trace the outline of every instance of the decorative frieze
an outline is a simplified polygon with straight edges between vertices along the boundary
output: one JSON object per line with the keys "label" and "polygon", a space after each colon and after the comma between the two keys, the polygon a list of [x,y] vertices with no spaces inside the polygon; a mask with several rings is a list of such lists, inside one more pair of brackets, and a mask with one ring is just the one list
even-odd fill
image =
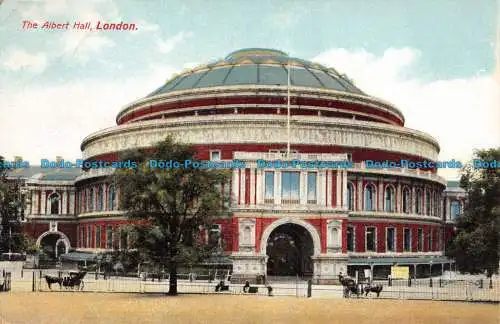
{"label": "decorative frieze", "polygon": [[[270,116],[240,115],[234,116],[219,115],[215,117],[203,116],[156,121],[152,124],[148,122],[143,122],[118,126],[95,133],[86,138],[82,144],[84,158],[136,148],[153,146],[168,135],[173,135],[183,142],[201,144],[236,143],[288,143],[288,137],[286,123],[286,116]],[[292,144],[322,145],[326,143],[334,143],[338,146],[355,147],[396,152],[411,155],[421,156],[436,161],[439,149],[437,142],[429,136],[420,132],[405,128],[353,120],[329,118],[318,116],[293,116],[290,138]]]}

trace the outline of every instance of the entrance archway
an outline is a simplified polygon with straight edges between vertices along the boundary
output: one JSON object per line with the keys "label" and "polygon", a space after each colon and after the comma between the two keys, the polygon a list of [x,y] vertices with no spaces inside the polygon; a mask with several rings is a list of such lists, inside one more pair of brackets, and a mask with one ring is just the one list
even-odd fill
{"label": "entrance archway", "polygon": [[54,259],[55,259],[62,254],[69,252],[70,247],[70,242],[68,238],[64,233],[56,231],[49,232],[44,233],[38,238],[36,243],[38,247],[42,248],[46,255]]}
{"label": "entrance archway", "polygon": [[313,266],[312,257],[314,254],[314,245],[313,238],[310,233],[305,227],[292,223],[285,223],[278,226],[272,230],[266,243],[267,267],[267,275],[274,276],[313,276]]}

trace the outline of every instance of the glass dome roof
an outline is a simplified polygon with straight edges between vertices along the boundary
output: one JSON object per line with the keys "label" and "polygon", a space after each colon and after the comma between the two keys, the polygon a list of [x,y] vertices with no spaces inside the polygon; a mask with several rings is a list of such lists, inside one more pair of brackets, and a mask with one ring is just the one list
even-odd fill
{"label": "glass dome roof", "polygon": [[287,75],[288,63],[290,63],[290,80],[292,86],[309,87],[313,88],[328,89],[359,94],[364,94],[344,75],[340,74],[335,70],[313,62],[291,57],[281,51],[270,49],[250,48],[236,51],[231,53],[224,59],[194,68],[170,79],[164,85],[147,96],[149,97],[179,90],[202,88],[219,86],[242,85],[288,85]]}

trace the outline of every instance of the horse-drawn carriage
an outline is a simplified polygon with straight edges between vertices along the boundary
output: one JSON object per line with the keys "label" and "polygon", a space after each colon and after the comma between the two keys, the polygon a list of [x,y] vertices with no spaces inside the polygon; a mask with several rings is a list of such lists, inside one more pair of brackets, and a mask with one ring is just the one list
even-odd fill
{"label": "horse-drawn carriage", "polygon": [[344,276],[340,272],[339,277],[340,282],[344,288],[344,298],[348,298],[353,294],[358,297],[364,293],[366,297],[371,292],[375,292],[378,298],[382,290],[383,290],[383,286],[380,284],[374,285],[369,281],[364,287],[357,283],[356,283],[354,279]]}
{"label": "horse-drawn carriage", "polygon": [[84,282],[83,279],[87,272],[73,271],[69,271],[67,276],[56,276],[58,277],[47,275],[44,276],[48,286],[51,291],[51,285],[55,283],[59,284],[61,290],[63,286],[67,289],[72,289],[83,290],[84,286]]}

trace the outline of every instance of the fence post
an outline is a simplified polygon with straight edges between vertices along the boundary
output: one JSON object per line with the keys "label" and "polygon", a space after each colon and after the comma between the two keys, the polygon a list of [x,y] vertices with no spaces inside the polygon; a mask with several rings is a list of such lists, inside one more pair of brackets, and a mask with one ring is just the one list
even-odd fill
{"label": "fence post", "polygon": [[431,277],[430,280],[430,286],[428,286],[432,288],[433,286],[433,282]]}
{"label": "fence post", "polygon": [[308,286],[307,291],[307,296],[308,298],[312,296],[312,281],[310,278],[307,282]]}
{"label": "fence post", "polygon": [[481,288],[482,290],[483,286],[483,279],[481,278],[479,282],[479,288]]}
{"label": "fence post", "polygon": [[411,287],[411,278],[408,278],[408,287]]}
{"label": "fence post", "polygon": [[491,289],[493,289],[493,284],[492,279],[490,276],[490,280],[489,287]]}
{"label": "fence post", "polygon": [[388,286],[392,286],[392,279],[389,275],[388,280]]}
{"label": "fence post", "polygon": [[440,277],[439,282],[439,287],[442,288],[442,280]]}
{"label": "fence post", "polygon": [[35,290],[35,271],[32,271],[32,292],[36,291]]}

